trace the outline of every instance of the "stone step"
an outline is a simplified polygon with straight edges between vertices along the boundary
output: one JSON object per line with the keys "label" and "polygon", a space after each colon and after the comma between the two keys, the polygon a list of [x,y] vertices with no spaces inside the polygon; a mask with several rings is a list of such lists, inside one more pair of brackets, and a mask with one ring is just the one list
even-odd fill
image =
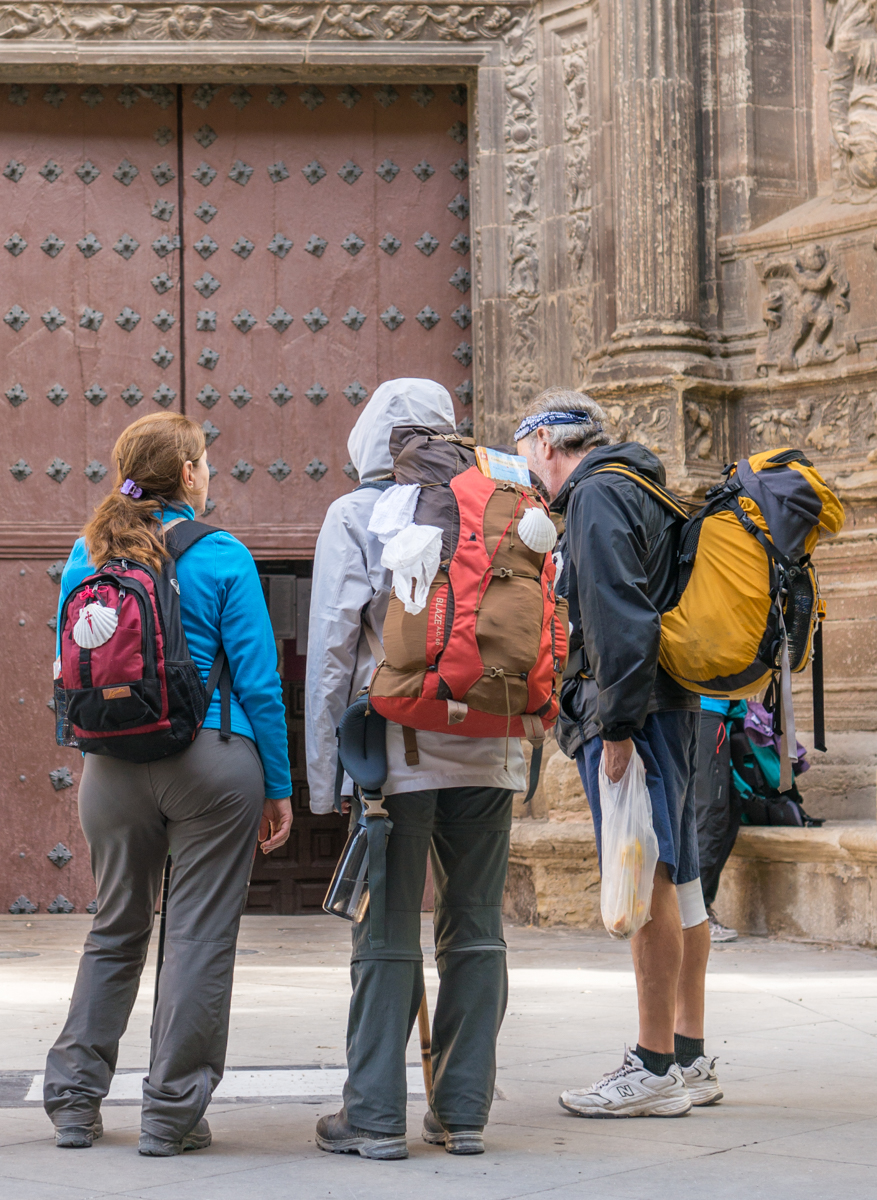
{"label": "stone step", "polygon": [[[822,828],[742,827],[722,878],[716,908],[722,921],[743,932],[867,946],[877,945],[877,821],[829,821]],[[523,820],[513,823],[505,912],[510,919],[529,924],[600,928],[600,886],[594,830],[591,820]]]}

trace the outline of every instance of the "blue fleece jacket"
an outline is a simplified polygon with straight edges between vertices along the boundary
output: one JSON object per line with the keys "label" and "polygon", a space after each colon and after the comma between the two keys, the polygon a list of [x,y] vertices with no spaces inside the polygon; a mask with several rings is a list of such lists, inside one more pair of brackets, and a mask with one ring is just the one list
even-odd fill
{"label": "blue fleece jacket", "polygon": [[[266,798],[284,798],[291,794],[285,712],[277,669],[277,650],[256,566],[247,548],[229,533],[217,532],[193,545],[178,562],[177,575],[180,586],[181,618],[191,655],[205,682],[221,641],[228,658],[232,675],[231,730],[255,741],[264,767]],[[77,539],[62,575],[59,609],[69,591],[95,570],[82,539]],[[220,728],[220,700],[216,690],[203,727]],[[194,510],[181,504],[174,510],[165,510],[164,522],[183,516],[194,520]]]}

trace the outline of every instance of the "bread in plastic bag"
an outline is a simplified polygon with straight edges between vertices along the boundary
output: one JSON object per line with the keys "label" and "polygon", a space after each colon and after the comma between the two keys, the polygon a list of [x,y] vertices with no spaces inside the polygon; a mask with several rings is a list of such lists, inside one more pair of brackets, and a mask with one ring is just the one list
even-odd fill
{"label": "bread in plastic bag", "polygon": [[651,807],[644,766],[639,755],[634,749],[624,775],[617,783],[610,782],[601,756],[599,771],[600,804],[602,817],[601,840],[602,863],[601,912],[605,927],[613,938],[629,939],[650,920],[650,908],[655,871],[659,855],[659,846],[652,822]]}

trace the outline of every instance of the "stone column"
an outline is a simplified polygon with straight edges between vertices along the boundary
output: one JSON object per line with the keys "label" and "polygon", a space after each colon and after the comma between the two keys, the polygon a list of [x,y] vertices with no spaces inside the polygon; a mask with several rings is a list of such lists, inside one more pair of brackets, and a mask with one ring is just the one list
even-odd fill
{"label": "stone column", "polygon": [[594,374],[605,379],[672,373],[711,374],[706,336],[698,324],[697,168],[695,138],[695,92],[690,0],[610,0],[611,20],[615,219],[616,327]]}

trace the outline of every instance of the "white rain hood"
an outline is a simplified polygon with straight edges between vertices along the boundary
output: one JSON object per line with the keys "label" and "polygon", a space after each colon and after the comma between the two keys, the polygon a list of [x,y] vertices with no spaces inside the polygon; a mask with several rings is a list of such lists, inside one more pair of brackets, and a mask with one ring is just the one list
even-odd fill
{"label": "white rain hood", "polygon": [[361,480],[367,480],[391,473],[393,466],[389,445],[391,432],[395,426],[410,425],[423,425],[445,432],[453,432],[455,425],[453,402],[449,393],[442,385],[428,379],[400,378],[380,384],[366,405],[350,434],[347,445],[351,461]]}

